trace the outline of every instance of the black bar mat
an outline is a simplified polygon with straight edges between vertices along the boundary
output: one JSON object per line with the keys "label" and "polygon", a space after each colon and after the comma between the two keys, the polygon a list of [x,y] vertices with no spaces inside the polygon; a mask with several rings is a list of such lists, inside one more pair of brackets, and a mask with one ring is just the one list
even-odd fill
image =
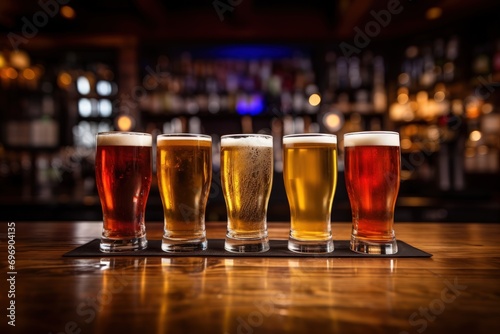
{"label": "black bar mat", "polygon": [[302,254],[289,251],[287,247],[288,240],[270,240],[270,250],[266,252],[252,253],[231,253],[224,250],[224,239],[209,239],[207,249],[203,251],[182,252],[170,253],[162,251],[161,246],[161,240],[148,240],[148,248],[143,250],[128,252],[104,253],[99,250],[99,239],[95,239],[64,254],[63,257],[98,257],[121,256],[156,257],[259,257],[270,258],[274,257],[285,258],[295,258],[299,257],[312,258],[339,258],[343,257],[386,258],[427,258],[432,256],[432,254],[425,252],[402,241],[397,240],[398,248],[398,253],[393,255],[379,254],[361,254],[349,250],[349,240],[334,240],[334,251],[326,254]]}

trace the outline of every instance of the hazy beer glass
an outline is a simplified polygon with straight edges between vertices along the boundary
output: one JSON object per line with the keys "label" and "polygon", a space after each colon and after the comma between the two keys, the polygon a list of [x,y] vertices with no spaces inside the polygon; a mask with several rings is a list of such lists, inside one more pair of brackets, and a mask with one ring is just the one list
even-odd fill
{"label": "hazy beer glass", "polygon": [[263,252],[269,249],[267,226],[267,210],[273,179],[273,153],[272,136],[253,134],[227,135],[221,137],[221,181],[227,209],[228,222],[225,244],[225,250],[232,252]]}
{"label": "hazy beer glass", "polygon": [[151,185],[152,171],[152,139],[151,134],[130,132],[106,132],[97,134],[97,143],[95,164],[96,182],[103,213],[103,228],[100,246],[100,251],[107,252],[137,250],[146,248],[147,244],[145,224],[145,209]]}
{"label": "hazy beer glass", "polygon": [[283,158],[284,164],[283,168],[284,184],[290,208],[291,222],[290,234],[288,244],[288,249],[295,252],[312,253],[324,253],[333,251],[334,247],[331,230],[331,210],[337,183],[337,136],[328,134],[311,133],[307,134],[288,135],[283,137]]}
{"label": "hazy beer glass", "polygon": [[345,171],[345,179],[352,212],[352,232],[350,246],[353,251],[361,253],[386,254],[395,254],[398,250],[393,226],[395,205],[400,185],[400,141],[398,132],[368,131],[364,132],[347,133],[344,137]]}
{"label": "hazy beer glass", "polygon": [[166,134],[157,136],[157,156],[156,165],[159,190],[163,205],[164,217],[164,234],[162,240],[162,250],[169,252],[204,250],[207,248],[207,243],[205,227],[205,211],[211,184],[212,172],[212,140],[210,136],[198,134]]}

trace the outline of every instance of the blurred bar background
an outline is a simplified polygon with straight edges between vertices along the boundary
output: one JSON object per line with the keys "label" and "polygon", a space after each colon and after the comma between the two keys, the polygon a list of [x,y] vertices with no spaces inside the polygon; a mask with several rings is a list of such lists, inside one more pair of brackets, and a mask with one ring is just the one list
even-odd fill
{"label": "blurred bar background", "polygon": [[[339,139],[339,176],[332,217],[332,221],[350,221],[350,210],[343,175],[341,138],[345,132],[368,130],[392,130],[400,132],[403,166],[401,187],[396,212],[396,221],[465,221],[500,222],[500,2],[484,0],[473,1],[347,0],[322,1],[318,0],[188,0],[182,1],[148,0],[75,1],[59,0],[4,0],[0,8],[0,220],[101,220],[102,216],[94,180],[94,158],[95,134],[100,131],[119,130],[145,131],[154,134],[177,132],[205,133],[213,136],[213,182],[207,210],[207,221],[226,220],[226,209],[220,186],[218,137],[230,133],[266,133],[275,136],[275,176],[268,217],[269,221],[289,220],[289,210],[282,179],[281,138],[284,134],[308,132],[335,133]],[[163,214],[155,179],[148,203],[147,220],[163,220]]]}

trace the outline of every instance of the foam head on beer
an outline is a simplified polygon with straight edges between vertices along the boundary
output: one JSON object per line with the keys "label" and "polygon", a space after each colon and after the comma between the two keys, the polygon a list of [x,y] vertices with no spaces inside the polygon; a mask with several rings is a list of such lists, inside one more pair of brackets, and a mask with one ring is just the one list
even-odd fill
{"label": "foam head on beer", "polygon": [[227,146],[225,147],[231,146],[252,147],[272,147],[272,137],[255,136],[255,137],[251,136],[247,137],[224,137],[224,135],[221,139],[221,146]]}
{"label": "foam head on beer", "polygon": [[283,143],[284,145],[288,145],[301,143],[305,143],[328,144],[336,144],[337,142],[337,138],[336,136],[324,135],[302,135],[298,136],[284,136],[283,139]]}
{"label": "foam head on beer", "polygon": [[400,146],[399,134],[395,132],[365,132],[361,133],[347,133],[344,138],[344,147],[365,146]]}
{"label": "foam head on beer", "polygon": [[190,136],[181,136],[169,135],[167,136],[161,136],[157,137],[157,142],[164,141],[182,141],[186,140],[187,141],[191,140],[194,141],[211,141],[211,137],[207,136],[200,136],[196,135]]}
{"label": "foam head on beer", "polygon": [[97,145],[102,146],[139,146],[152,147],[152,139],[151,135],[142,133],[124,132],[111,132],[107,133],[100,133],[97,137]]}

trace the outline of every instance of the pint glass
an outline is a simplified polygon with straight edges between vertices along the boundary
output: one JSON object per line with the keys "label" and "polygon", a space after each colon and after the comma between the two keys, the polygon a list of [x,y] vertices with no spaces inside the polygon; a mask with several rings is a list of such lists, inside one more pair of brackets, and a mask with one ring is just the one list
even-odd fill
{"label": "pint glass", "polygon": [[395,254],[398,250],[393,226],[395,205],[400,185],[400,141],[398,132],[368,131],[362,132],[347,133],[344,137],[345,157],[345,179],[352,212],[352,231],[350,247],[354,252],[373,254]]}
{"label": "pint glass", "polygon": [[290,208],[291,224],[288,246],[290,251],[305,253],[323,253],[332,252],[334,248],[331,230],[331,210],[337,183],[337,136],[328,134],[311,133],[303,134],[287,135],[283,137],[283,155],[284,167],[283,172],[285,188]]}
{"label": "pint glass", "polygon": [[273,179],[273,151],[272,136],[255,134],[245,134],[243,135],[226,135],[221,137],[221,181],[227,209],[228,222],[225,244],[225,250],[232,252],[263,252],[269,249],[267,226],[267,210]]}
{"label": "pint glass", "polygon": [[205,211],[211,184],[212,172],[212,141],[210,136],[199,134],[165,134],[157,136],[157,175],[159,190],[163,205],[164,217],[164,232],[162,240],[162,250],[168,252],[175,252],[205,250],[207,246],[205,226]]}
{"label": "pint glass", "polygon": [[152,139],[151,134],[130,132],[107,132],[98,133],[96,139],[97,143],[95,164],[96,182],[103,214],[103,228],[100,246],[100,251],[107,252],[126,251],[143,249],[147,247],[145,223],[145,209],[151,185],[152,171]]}

